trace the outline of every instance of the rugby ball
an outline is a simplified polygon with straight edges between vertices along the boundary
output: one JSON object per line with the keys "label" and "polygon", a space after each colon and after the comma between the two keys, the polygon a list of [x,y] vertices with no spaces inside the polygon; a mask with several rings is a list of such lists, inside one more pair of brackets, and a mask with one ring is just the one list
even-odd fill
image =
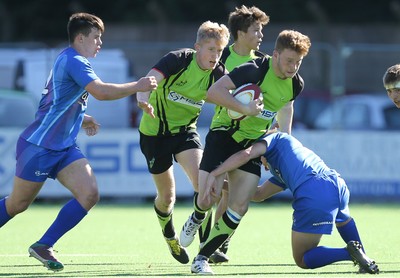
{"label": "rugby ball", "polygon": [[[260,87],[258,85],[250,83],[248,83],[239,87],[232,92],[233,97],[234,97],[239,101],[244,104],[248,104],[250,101],[258,99],[260,97],[261,91]],[[229,109],[227,109],[228,116],[232,119],[238,121],[242,120],[247,117],[247,116],[233,110]]]}

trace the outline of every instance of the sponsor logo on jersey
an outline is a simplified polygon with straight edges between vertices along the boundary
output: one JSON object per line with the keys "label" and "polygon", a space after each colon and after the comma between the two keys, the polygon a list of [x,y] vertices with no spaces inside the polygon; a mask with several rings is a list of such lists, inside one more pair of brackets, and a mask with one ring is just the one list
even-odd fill
{"label": "sponsor logo on jersey", "polygon": [[203,105],[205,102],[204,100],[196,101],[188,98],[173,91],[171,91],[168,95],[168,99],[171,101],[198,108],[200,109]]}
{"label": "sponsor logo on jersey", "polygon": [[177,83],[174,84],[177,86],[183,86],[188,82],[186,80],[182,81],[184,80],[181,81]]}
{"label": "sponsor logo on jersey", "polygon": [[89,95],[89,93],[85,91],[85,92],[78,101],[78,103],[85,107],[87,106],[88,99]]}
{"label": "sponsor logo on jersey", "polygon": [[275,118],[275,117],[277,113],[278,112],[275,112],[267,110],[264,110],[262,111],[255,117],[260,118],[265,120],[269,120],[268,121]]}

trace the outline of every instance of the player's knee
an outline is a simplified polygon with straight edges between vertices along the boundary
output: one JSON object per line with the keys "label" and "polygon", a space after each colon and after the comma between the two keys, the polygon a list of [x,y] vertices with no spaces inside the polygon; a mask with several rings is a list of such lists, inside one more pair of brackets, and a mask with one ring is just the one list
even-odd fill
{"label": "player's knee", "polygon": [[89,202],[94,205],[99,202],[100,198],[100,196],[98,190],[94,191],[96,192],[91,192],[91,194],[89,194],[88,199]]}
{"label": "player's knee", "polygon": [[13,217],[18,214],[24,212],[28,208],[31,203],[32,202],[26,201],[21,201],[17,203],[12,202],[8,202],[6,206],[7,214],[8,212],[9,216]]}
{"label": "player's knee", "polygon": [[212,206],[216,201],[217,200],[210,196],[201,196],[199,193],[197,200],[197,206],[200,208],[204,210],[207,210],[212,207]]}
{"label": "player's knee", "polygon": [[173,206],[175,203],[176,199],[175,195],[167,195],[169,196],[164,196],[162,202],[163,200],[163,203],[167,206]]}
{"label": "player's knee", "polygon": [[304,269],[308,269],[308,268],[304,263],[296,262],[296,265],[301,268]]}
{"label": "player's knee", "polygon": [[89,191],[82,194],[80,198],[78,198],[78,199],[84,208],[88,210],[94,206],[99,202],[100,198],[99,192],[97,188],[94,188]]}
{"label": "player's knee", "polygon": [[167,194],[169,195],[162,195],[158,194],[156,198],[156,203],[157,201],[158,206],[160,206],[162,211],[170,211],[173,207],[175,203],[176,199],[175,195]]}
{"label": "player's knee", "polygon": [[294,256],[294,260],[297,266],[303,269],[308,269],[307,265],[305,264],[303,260],[303,256]]}

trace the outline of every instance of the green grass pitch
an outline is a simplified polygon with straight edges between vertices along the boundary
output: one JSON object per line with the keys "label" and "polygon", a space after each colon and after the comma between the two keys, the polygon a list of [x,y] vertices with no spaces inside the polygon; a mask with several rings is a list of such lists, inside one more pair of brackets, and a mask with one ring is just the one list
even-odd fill
{"label": "green grass pitch", "polygon": [[[190,276],[190,264],[182,265],[173,259],[164,240],[151,204],[139,205],[104,204],[100,202],[77,227],[68,233],[56,244],[57,256],[65,265],[64,271],[57,273],[50,272],[34,259],[28,257],[27,248],[40,237],[56,216],[61,205],[47,205],[35,204],[0,229],[0,277],[181,277]],[[289,203],[266,202],[262,204],[252,203],[250,208],[232,239],[228,253],[231,262],[222,265],[212,266],[215,276],[228,277],[361,277],[356,272],[357,268],[350,262],[342,262],[314,270],[304,270],[297,267],[292,259],[290,242],[292,209]],[[359,204],[351,204],[351,213],[355,219],[368,255],[376,260],[381,271],[380,277],[400,277],[400,205],[392,204]],[[187,203],[177,203],[174,213],[174,221],[177,233],[192,210],[191,205]],[[340,247],[345,246],[336,230],[332,235],[323,237],[321,245]],[[198,247],[198,238],[188,249],[191,258],[195,257]]]}

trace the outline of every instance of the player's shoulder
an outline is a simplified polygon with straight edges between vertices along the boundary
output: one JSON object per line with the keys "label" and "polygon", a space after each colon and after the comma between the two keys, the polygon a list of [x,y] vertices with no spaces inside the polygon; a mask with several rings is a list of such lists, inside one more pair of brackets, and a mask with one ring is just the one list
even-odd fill
{"label": "player's shoulder", "polygon": [[180,61],[189,60],[193,59],[193,56],[195,52],[196,51],[190,48],[182,48],[180,49],[168,52],[164,57],[164,58],[172,60],[176,60]]}
{"label": "player's shoulder", "polygon": [[212,72],[215,78],[215,80],[218,80],[220,78],[224,75],[229,73],[227,69],[226,68],[225,64],[223,62],[219,61],[219,62],[215,68],[214,68]]}
{"label": "player's shoulder", "polygon": [[75,49],[72,47],[68,47],[64,49],[63,49],[58,56],[59,57],[65,57],[68,59],[74,59],[80,61],[87,61],[88,59],[82,55]]}
{"label": "player's shoulder", "polygon": [[194,56],[195,50],[188,48],[183,48],[177,50],[171,51],[164,55],[153,68],[157,69],[165,75],[163,76],[169,76],[177,73],[183,69],[187,68],[190,64]]}
{"label": "player's shoulder", "polygon": [[293,81],[297,83],[303,87],[304,85],[304,81],[300,74],[298,72],[293,76],[292,80],[293,78]]}
{"label": "player's shoulder", "polygon": [[261,58],[265,56],[266,56],[270,57],[268,55],[258,50],[256,50],[255,49],[254,54],[256,57],[257,58]]}
{"label": "player's shoulder", "polygon": [[220,60],[223,63],[225,63],[229,56],[230,56],[231,52],[231,47],[229,46],[227,46],[223,49]]}
{"label": "player's shoulder", "polygon": [[87,58],[81,55],[78,51],[71,47],[69,47],[64,49],[59,53],[54,62],[52,69],[53,74],[63,75],[67,72],[75,76],[82,73],[82,68],[89,69],[89,71],[93,71],[91,64]]}
{"label": "player's shoulder", "polygon": [[298,73],[296,73],[292,79],[292,81],[294,92],[294,98],[295,98],[303,91],[304,87],[304,81],[300,74]]}
{"label": "player's shoulder", "polygon": [[258,56],[254,59],[252,60],[256,62],[255,63],[259,65],[264,64],[268,64],[268,66],[271,58],[272,57],[267,54],[265,54],[261,52],[259,52]]}

